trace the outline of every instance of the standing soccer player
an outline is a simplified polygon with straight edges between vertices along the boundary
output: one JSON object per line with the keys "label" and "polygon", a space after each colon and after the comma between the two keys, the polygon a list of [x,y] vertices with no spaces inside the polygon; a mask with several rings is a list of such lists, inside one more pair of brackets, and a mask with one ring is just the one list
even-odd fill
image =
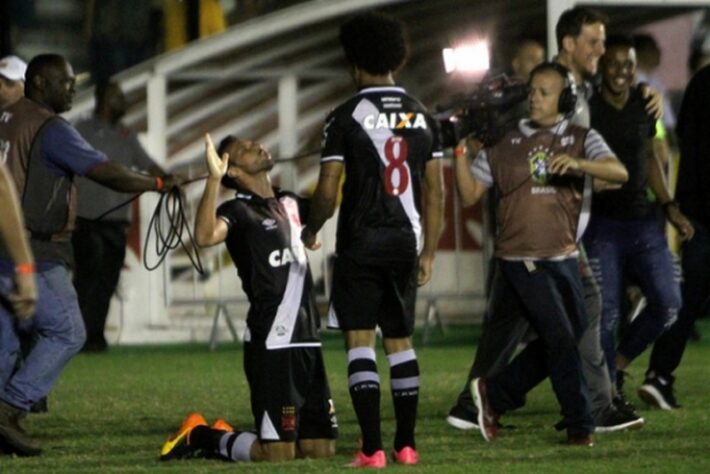
{"label": "standing soccer player", "polygon": [[[250,304],[244,350],[244,368],[251,392],[251,406],[256,432],[235,430],[220,419],[210,428],[200,414],[189,414],[175,434],[161,448],[161,460],[181,458],[200,452],[208,456],[218,455],[230,461],[283,461],[301,457],[325,457],[334,455],[337,428],[318,335],[319,320],[312,289],[312,281],[305,249],[299,238],[308,203],[291,193],[273,189],[269,173],[274,164],[270,154],[259,144],[229,136],[222,141],[217,154],[208,135],[206,141],[206,158],[209,174],[195,220],[195,239],[199,246],[212,246],[224,242],[234,262]],[[220,183],[237,191],[236,197],[216,207]]]}
{"label": "standing soccer player", "polygon": [[[433,260],[442,227],[443,189],[441,161],[436,126],[423,106],[394,83],[393,74],[404,64],[407,49],[403,28],[399,22],[382,14],[368,13],[352,18],[341,27],[340,39],[359,92],[334,110],[326,119],[319,182],[313,199],[311,213],[302,237],[308,249],[317,249],[316,234],[334,211],[341,175],[345,170],[346,176],[338,225],[331,312],[345,336],[348,360],[349,390],[362,434],[362,445],[351,465],[355,467],[384,467],[386,463],[380,432],[380,386],[374,349],[376,325],[380,327],[390,368],[391,387],[396,420],[393,460],[402,464],[416,464],[418,460],[414,436],[419,390],[419,367],[411,342],[417,286],[427,283],[431,277]],[[422,193],[426,198],[422,218]]]}

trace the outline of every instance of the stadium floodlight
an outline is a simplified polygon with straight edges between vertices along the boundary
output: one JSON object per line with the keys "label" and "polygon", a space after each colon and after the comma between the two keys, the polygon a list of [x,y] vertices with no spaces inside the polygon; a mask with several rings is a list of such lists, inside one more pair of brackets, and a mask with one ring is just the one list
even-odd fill
{"label": "stadium floodlight", "polygon": [[490,59],[488,45],[487,41],[482,40],[475,43],[462,45],[452,48],[445,48],[442,50],[445,68],[447,73],[459,72],[464,73],[482,73],[488,70],[490,66]]}

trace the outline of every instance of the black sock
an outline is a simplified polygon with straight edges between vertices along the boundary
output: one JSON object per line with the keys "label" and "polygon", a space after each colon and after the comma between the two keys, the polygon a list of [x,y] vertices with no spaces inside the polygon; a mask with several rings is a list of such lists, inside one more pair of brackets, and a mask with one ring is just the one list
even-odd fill
{"label": "black sock", "polygon": [[225,432],[219,430],[215,430],[205,425],[201,425],[192,429],[188,436],[189,446],[193,447],[195,450],[200,449],[208,451],[219,451],[219,443],[222,436]]}
{"label": "black sock", "polygon": [[391,389],[397,426],[394,444],[394,448],[398,451],[407,446],[415,449],[415,438],[414,434],[416,422],[419,390],[419,368],[414,349],[410,349],[400,352],[389,354]]}
{"label": "black sock", "polygon": [[362,432],[362,450],[364,454],[370,456],[375,452],[382,449],[382,444],[380,426],[380,386],[374,350],[368,347],[356,347],[348,351],[348,362],[349,390],[354,409]]}

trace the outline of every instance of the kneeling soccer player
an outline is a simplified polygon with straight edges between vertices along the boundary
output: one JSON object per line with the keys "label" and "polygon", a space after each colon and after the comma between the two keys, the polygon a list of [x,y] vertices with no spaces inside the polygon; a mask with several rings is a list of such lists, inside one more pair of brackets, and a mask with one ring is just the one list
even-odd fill
{"label": "kneeling soccer player", "polygon": [[[209,428],[201,415],[191,412],[181,426],[163,445],[160,458],[166,460],[202,455],[211,456],[218,455],[231,461],[282,461],[302,457],[325,457],[334,455],[337,427],[318,336],[319,319],[313,296],[311,275],[304,247],[300,239],[303,221],[307,218],[307,202],[290,193],[272,188],[269,172],[274,165],[270,154],[259,144],[229,136],[220,143],[218,155],[208,135],[206,139],[206,159],[209,175],[195,221],[195,239],[199,246],[210,246],[225,242],[242,281],[243,288],[250,302],[245,339],[244,366],[251,393],[251,405],[256,431],[236,431],[220,420]],[[220,182],[227,187],[238,190],[236,196],[215,209]]]}

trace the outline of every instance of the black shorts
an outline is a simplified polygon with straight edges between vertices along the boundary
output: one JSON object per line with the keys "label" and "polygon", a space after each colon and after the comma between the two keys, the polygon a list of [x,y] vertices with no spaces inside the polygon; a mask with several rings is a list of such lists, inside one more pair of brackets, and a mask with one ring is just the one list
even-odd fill
{"label": "black shorts", "polygon": [[379,325],[384,337],[393,338],[411,337],[414,329],[418,266],[417,260],[376,265],[358,262],[348,256],[338,256],[334,263],[332,295],[328,326],[339,328],[344,331],[355,330],[370,330]]}
{"label": "black shorts", "polygon": [[255,429],[261,442],[294,442],[298,439],[335,439],[337,435],[337,423],[320,347],[303,347],[268,350],[260,344],[245,343],[244,370],[250,387],[252,412],[255,423]]}

